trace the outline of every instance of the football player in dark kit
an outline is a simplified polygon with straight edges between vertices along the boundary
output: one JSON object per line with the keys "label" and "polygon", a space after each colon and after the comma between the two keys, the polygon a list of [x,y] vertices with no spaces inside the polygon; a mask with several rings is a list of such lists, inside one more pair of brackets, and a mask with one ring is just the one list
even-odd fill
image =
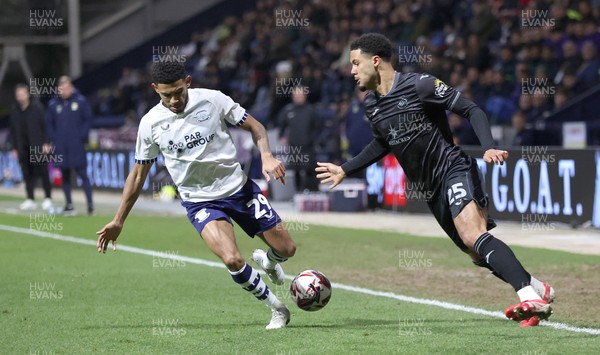
{"label": "football player in dark kit", "polygon": [[555,297],[553,288],[531,276],[524,268],[508,246],[488,232],[496,224],[487,215],[487,197],[483,189],[480,173],[475,159],[469,156],[453,143],[452,136],[445,111],[451,111],[470,120],[471,124],[485,151],[483,158],[486,163],[502,164],[508,157],[508,152],[495,149],[490,127],[484,112],[471,101],[465,98],[457,91],[440,80],[428,74],[395,72],[391,62],[392,44],[385,36],[373,33],[363,35],[352,43],[350,49],[351,72],[360,90],[369,90],[364,103],[367,116],[371,122],[374,138],[368,146],[353,159],[340,166],[329,163],[318,163],[316,170],[321,183],[331,183],[330,189],[336,186],[346,177],[372,164],[391,152],[397,158],[409,180],[431,196],[428,202],[429,208],[441,226],[459,248],[471,257],[475,265],[487,268],[497,277],[512,285],[521,301],[504,311],[508,318],[521,322],[521,326],[534,326],[552,314],[551,303]]}

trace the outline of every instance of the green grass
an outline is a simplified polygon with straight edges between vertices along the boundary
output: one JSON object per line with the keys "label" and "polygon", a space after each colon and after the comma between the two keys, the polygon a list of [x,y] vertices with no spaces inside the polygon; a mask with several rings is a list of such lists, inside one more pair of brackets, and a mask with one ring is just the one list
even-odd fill
{"label": "green grass", "polygon": [[[130,353],[326,354],[448,353],[531,354],[598,353],[600,337],[543,327],[520,329],[516,323],[501,319],[409,303],[334,289],[331,303],[322,311],[311,313],[292,308],[292,321],[286,329],[271,332],[264,329],[270,318],[268,309],[234,284],[225,269],[186,263],[175,263],[149,256],[123,252],[98,254],[93,247],[0,230],[0,254],[2,289],[0,307],[0,353]],[[383,232],[301,225],[290,225],[298,245],[298,254],[284,266],[288,275],[310,268],[322,270],[332,281],[420,297],[431,298],[498,311],[517,301],[510,288],[475,267],[448,240],[416,237]],[[558,294],[553,320],[579,326],[600,327],[598,306],[587,300],[597,298],[600,257],[526,248],[513,248],[529,270],[554,281]],[[164,217],[131,215],[118,242],[146,249],[218,261],[207,249],[185,217]],[[38,215],[0,215],[0,224],[45,230],[54,233],[95,240],[95,233],[110,217],[102,216],[47,219],[40,224]],[[239,246],[246,258],[262,242],[247,237],[236,227]],[[272,288],[281,297],[288,297],[287,286]],[[405,267],[410,260],[424,261],[417,269]]]}

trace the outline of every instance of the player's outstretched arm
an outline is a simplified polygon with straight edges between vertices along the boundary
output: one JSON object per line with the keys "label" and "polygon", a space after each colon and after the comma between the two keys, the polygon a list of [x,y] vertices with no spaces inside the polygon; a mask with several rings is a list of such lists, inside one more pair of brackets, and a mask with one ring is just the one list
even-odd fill
{"label": "player's outstretched arm", "polygon": [[452,110],[454,112],[468,119],[470,122],[485,152],[484,153],[483,158],[486,163],[502,164],[508,157],[508,152],[504,150],[499,150],[495,148],[495,144],[492,135],[490,125],[485,112],[470,100],[460,96]]}
{"label": "player's outstretched arm", "polygon": [[329,189],[332,189],[338,185],[343,181],[346,176],[346,174],[341,166],[330,163],[317,162],[318,167],[314,170],[320,174],[317,174],[317,178],[321,180],[321,184],[325,184],[331,182],[333,183],[329,187]]}
{"label": "player's outstretched arm", "polygon": [[95,233],[99,236],[97,243],[98,252],[106,252],[109,242],[112,241],[113,251],[116,251],[116,241],[121,231],[126,218],[138,198],[149,171],[152,164],[141,164],[135,163],[126,180],[121,201],[117,211],[113,220],[108,223],[100,230]]}
{"label": "player's outstretched arm", "polygon": [[447,85],[440,80],[432,76],[426,74],[420,76],[416,83],[416,89],[420,99],[425,103],[446,109],[468,119],[485,152],[483,158],[486,163],[502,164],[508,157],[508,151],[495,149],[495,143],[491,131],[490,125],[485,112],[472,101],[466,98],[453,88]]}
{"label": "player's outstretched arm", "polygon": [[332,182],[329,188],[331,189],[340,184],[347,175],[351,175],[356,172],[369,166],[384,157],[391,150],[380,139],[374,138],[361,152],[352,159],[340,166],[329,163],[317,163],[319,166],[314,170],[319,173],[316,178],[321,179],[321,183],[324,184]]}
{"label": "player's outstretched arm", "polygon": [[273,157],[266,130],[262,124],[249,114],[244,122],[240,127],[245,130],[251,132],[253,140],[261,155],[262,165],[262,172],[267,182],[271,180],[269,174],[272,174],[276,180],[280,180],[285,185],[285,165],[279,160]]}

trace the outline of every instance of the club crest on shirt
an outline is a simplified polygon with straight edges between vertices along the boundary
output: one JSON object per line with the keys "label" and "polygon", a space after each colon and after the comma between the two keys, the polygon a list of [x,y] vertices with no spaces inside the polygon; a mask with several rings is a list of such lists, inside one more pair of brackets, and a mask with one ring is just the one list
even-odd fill
{"label": "club crest on shirt", "polygon": [[448,85],[439,79],[435,79],[434,86],[435,84],[435,95],[439,97],[443,97],[448,89],[449,88]]}
{"label": "club crest on shirt", "polygon": [[406,107],[408,102],[406,98],[403,95],[402,98],[401,96],[397,105],[398,108],[401,109],[405,108]]}
{"label": "club crest on shirt", "polygon": [[71,105],[71,111],[77,111],[79,107],[78,103],[76,102],[72,102]]}
{"label": "club crest on shirt", "polygon": [[208,120],[210,116],[208,112],[205,110],[201,110],[197,111],[192,114],[192,118],[198,122],[202,122]]}

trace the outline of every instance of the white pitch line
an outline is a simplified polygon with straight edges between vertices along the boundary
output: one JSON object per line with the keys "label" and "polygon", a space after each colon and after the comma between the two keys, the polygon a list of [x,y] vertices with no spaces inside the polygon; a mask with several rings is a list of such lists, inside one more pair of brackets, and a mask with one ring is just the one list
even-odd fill
{"label": "white pitch line", "polygon": [[[412,297],[389,292],[385,292],[359,287],[337,283],[332,283],[332,287],[348,291],[372,296],[388,298],[411,303],[427,305],[452,310],[493,317],[506,319],[502,312],[497,312],[435,300]],[[161,253],[157,251],[118,244],[118,250],[133,253],[152,256],[159,256],[162,258],[219,268],[226,268],[222,263],[197,258]],[[0,224],[0,230],[69,242],[92,246],[96,246],[96,241],[72,236],[65,236],[57,234]],[[600,335],[600,329],[577,327],[562,323],[547,321],[541,321],[540,325],[573,332],[584,333],[595,335]],[[285,275],[286,279],[292,280],[293,276]]]}

